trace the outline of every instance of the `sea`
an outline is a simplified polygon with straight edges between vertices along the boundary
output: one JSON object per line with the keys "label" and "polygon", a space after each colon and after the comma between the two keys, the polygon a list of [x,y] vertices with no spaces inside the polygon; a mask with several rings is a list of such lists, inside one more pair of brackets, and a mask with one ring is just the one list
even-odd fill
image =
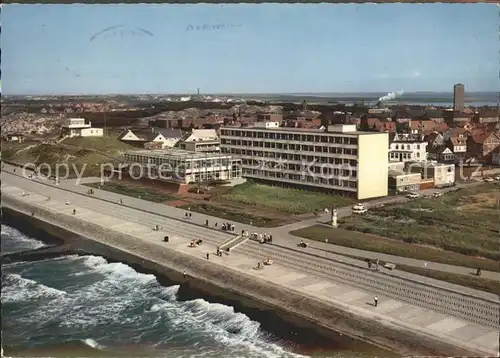
{"label": "sea", "polygon": [[[304,100],[311,104],[343,104],[348,105],[364,103],[366,105],[375,105],[380,98],[390,95],[391,98],[383,101],[383,104],[387,106],[426,106],[447,107],[451,108],[453,105],[453,92],[429,92],[421,91],[419,92],[401,92],[401,94],[378,92],[337,93],[302,93],[280,94],[257,94],[242,96],[243,97],[253,98],[273,102],[295,102],[299,103]],[[479,92],[466,92],[464,96],[464,102],[465,106],[478,107],[497,107],[500,102],[500,92],[496,91],[483,91]]]}
{"label": "sea", "polygon": [[[3,328],[2,333],[3,356],[98,357],[181,357],[186,358],[205,357],[252,358],[321,357],[364,358],[387,357],[388,353],[374,347],[367,348],[367,344],[352,344],[348,346],[334,342],[326,342],[320,346],[283,337],[262,328],[260,323],[226,305],[208,302],[201,297],[193,300],[181,301],[175,296],[180,286],[174,285],[167,287],[160,285],[154,275],[143,274],[122,263],[110,263],[104,257],[71,255],[57,258],[31,262],[18,262],[2,265],[2,281],[1,296]],[[1,225],[1,252],[8,252],[40,248],[46,245],[35,237],[29,237],[12,227]]]}

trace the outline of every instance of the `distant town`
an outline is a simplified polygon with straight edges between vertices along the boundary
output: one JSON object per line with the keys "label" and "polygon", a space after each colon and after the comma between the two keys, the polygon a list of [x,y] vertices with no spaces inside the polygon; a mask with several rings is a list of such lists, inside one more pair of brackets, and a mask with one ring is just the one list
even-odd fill
{"label": "distant town", "polygon": [[[411,105],[392,103],[402,93],[394,92],[378,98],[344,98],[345,103],[314,103],[310,97],[291,96],[292,102],[278,102],[284,95],[249,99],[224,96],[195,95],[191,96],[143,96],[7,97],[2,100],[2,140],[9,143],[32,142],[64,143],[65,138],[110,136],[129,146],[130,150],[121,152],[120,161],[129,165],[138,161],[145,166],[152,161],[158,164],[192,158],[207,165],[179,178],[168,177],[182,185],[198,184],[244,178],[270,183],[276,183],[351,195],[360,200],[434,187],[452,186],[459,179],[454,166],[500,165],[500,130],[497,107],[488,106],[474,107],[465,105],[465,85],[456,84],[453,93],[453,106]],[[224,166],[211,164],[222,160],[228,163]]]}

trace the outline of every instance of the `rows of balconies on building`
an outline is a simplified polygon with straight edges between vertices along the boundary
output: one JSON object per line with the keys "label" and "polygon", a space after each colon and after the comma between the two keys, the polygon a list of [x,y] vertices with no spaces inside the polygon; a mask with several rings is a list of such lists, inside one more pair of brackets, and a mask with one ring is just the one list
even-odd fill
{"label": "rows of balconies on building", "polygon": [[243,176],[251,178],[269,180],[275,180],[292,184],[297,184],[302,185],[306,184],[312,186],[323,188],[327,188],[335,190],[341,190],[353,192],[357,192],[357,181],[355,180],[331,178],[312,175],[304,175],[301,173],[289,173],[278,171],[266,171],[255,169],[245,170],[244,168]]}
{"label": "rows of balconies on building", "polygon": [[272,140],[285,142],[292,141],[298,143],[313,143],[346,144],[357,145],[358,140],[355,134],[346,133],[341,135],[332,133],[314,134],[299,134],[283,132],[283,133],[264,130],[259,132],[255,127],[250,130],[221,129],[221,138],[234,139],[238,139],[242,140],[246,138],[251,138],[254,140],[272,139]]}

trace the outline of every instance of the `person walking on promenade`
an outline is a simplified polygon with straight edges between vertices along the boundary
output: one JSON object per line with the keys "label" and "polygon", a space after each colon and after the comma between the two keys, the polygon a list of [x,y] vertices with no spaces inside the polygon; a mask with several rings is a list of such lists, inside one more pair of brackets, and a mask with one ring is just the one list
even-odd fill
{"label": "person walking on promenade", "polygon": [[377,307],[378,305],[378,298],[376,295],[374,298],[374,306]]}
{"label": "person walking on promenade", "polygon": [[76,209],[73,209],[73,215],[77,214],[76,213]]}
{"label": "person walking on promenade", "polygon": [[183,277],[186,278],[186,274],[187,275],[185,270],[184,272],[183,270]]}
{"label": "person walking on promenade", "polygon": [[209,253],[207,253],[206,256],[207,260],[209,260]]}

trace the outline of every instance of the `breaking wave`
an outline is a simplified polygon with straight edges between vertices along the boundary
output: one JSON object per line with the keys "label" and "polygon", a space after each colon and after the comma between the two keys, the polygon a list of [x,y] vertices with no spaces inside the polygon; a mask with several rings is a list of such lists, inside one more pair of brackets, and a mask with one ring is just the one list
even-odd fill
{"label": "breaking wave", "polygon": [[[76,341],[93,349],[131,352],[151,350],[152,354],[180,357],[302,357],[292,351],[283,343],[261,329],[259,323],[225,305],[210,303],[202,299],[181,302],[176,299],[179,286],[162,287],[153,275],[141,274],[123,263],[110,263],[98,256],[68,256],[57,259],[7,266],[2,277],[2,300],[5,322],[12,322],[3,328],[4,342],[12,346],[35,347],[56,346],[69,341]],[[19,241],[20,233],[2,226],[2,234],[22,244],[31,239],[25,237]]]}
{"label": "breaking wave", "polygon": [[1,225],[2,251],[3,252],[22,250],[38,249],[47,245],[43,242],[39,240],[25,236],[21,232],[14,228],[5,225]]}

